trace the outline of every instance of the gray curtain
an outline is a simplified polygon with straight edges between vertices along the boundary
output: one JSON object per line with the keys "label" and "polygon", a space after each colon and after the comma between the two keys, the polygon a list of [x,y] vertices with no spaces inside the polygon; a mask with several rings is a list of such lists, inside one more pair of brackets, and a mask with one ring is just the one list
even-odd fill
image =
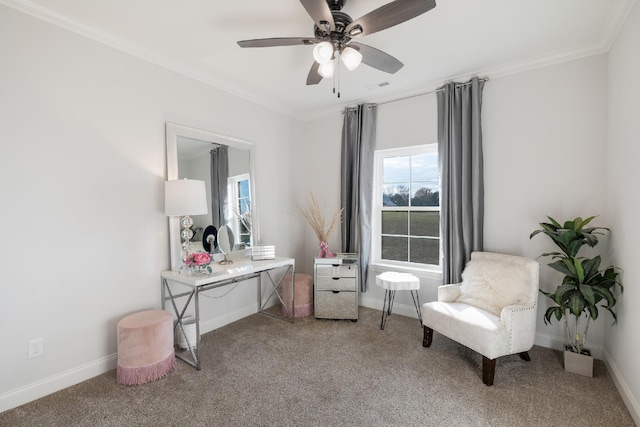
{"label": "gray curtain", "polygon": [[360,292],[366,292],[367,271],[371,247],[371,227],[374,155],[376,131],[377,107],[373,104],[364,104],[354,108],[345,108],[342,138],[341,173],[341,206],[343,210],[341,227],[342,253],[358,253],[359,265]]}
{"label": "gray curtain", "polygon": [[212,224],[217,228],[227,223],[226,212],[228,201],[227,191],[228,171],[228,146],[219,146],[211,150],[210,172],[211,176],[211,200]]}
{"label": "gray curtain", "polygon": [[483,182],[483,161],[481,117],[482,96],[484,81],[474,77],[469,83],[463,84],[450,83],[439,89],[437,94],[438,112],[438,136],[441,177],[441,221],[443,256],[443,283],[459,283],[461,279],[461,272],[470,258],[471,251],[483,250],[484,187]]}

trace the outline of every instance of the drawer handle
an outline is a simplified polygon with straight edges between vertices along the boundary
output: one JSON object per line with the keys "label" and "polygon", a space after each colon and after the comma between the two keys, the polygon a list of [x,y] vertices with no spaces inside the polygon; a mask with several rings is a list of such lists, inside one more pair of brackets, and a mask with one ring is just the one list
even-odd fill
{"label": "drawer handle", "polygon": [[334,290],[332,290],[332,293],[336,294],[340,293],[340,291]]}
{"label": "drawer handle", "polygon": [[332,277],[333,280],[340,280],[340,277]]}
{"label": "drawer handle", "polygon": [[339,264],[332,264],[333,267],[338,267],[341,265]]}

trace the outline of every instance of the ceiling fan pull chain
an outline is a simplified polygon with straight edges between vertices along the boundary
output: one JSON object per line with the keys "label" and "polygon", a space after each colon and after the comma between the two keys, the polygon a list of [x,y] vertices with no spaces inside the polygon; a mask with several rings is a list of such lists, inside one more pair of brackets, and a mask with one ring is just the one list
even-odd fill
{"label": "ceiling fan pull chain", "polygon": [[335,59],[334,61],[334,73],[332,77],[332,79],[333,93],[336,94],[336,73],[338,72],[335,68]]}
{"label": "ceiling fan pull chain", "polygon": [[338,90],[337,93],[337,97],[340,98],[340,70],[341,66],[340,61],[340,55],[338,54],[336,59],[337,65],[336,64],[337,82],[337,86]]}

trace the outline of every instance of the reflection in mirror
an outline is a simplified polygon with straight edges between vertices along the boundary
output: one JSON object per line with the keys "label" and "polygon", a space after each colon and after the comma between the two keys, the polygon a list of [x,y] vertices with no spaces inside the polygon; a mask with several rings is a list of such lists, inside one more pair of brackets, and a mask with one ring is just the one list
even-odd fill
{"label": "reflection in mirror", "polygon": [[[213,226],[219,229],[222,225],[227,225],[235,238],[233,243],[248,245],[259,241],[257,225],[253,144],[249,142],[203,130],[167,123],[166,128],[167,158],[167,179],[187,178],[205,181],[209,214],[192,216],[194,236],[191,241],[194,251],[204,250],[203,234],[208,227]],[[170,219],[171,266],[173,270],[179,269],[179,226]],[[210,249],[211,253],[215,248],[214,244]]]}
{"label": "reflection in mirror", "polygon": [[223,264],[230,264],[234,262],[227,259],[227,254],[231,253],[232,250],[235,244],[234,233],[227,225],[219,227],[217,238],[220,250],[224,255],[224,259],[218,263]]}

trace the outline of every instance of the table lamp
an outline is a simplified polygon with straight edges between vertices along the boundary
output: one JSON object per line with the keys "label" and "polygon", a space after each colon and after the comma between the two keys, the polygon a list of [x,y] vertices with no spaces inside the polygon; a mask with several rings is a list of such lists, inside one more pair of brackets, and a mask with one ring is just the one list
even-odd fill
{"label": "table lamp", "polygon": [[181,232],[182,246],[182,259],[184,264],[190,252],[191,248],[190,241],[193,236],[193,232],[191,229],[193,221],[190,215],[199,215],[208,213],[205,186],[205,182],[200,180],[184,179],[178,180],[170,180],[165,182],[165,214],[168,216],[182,216],[180,221],[182,228]]}

